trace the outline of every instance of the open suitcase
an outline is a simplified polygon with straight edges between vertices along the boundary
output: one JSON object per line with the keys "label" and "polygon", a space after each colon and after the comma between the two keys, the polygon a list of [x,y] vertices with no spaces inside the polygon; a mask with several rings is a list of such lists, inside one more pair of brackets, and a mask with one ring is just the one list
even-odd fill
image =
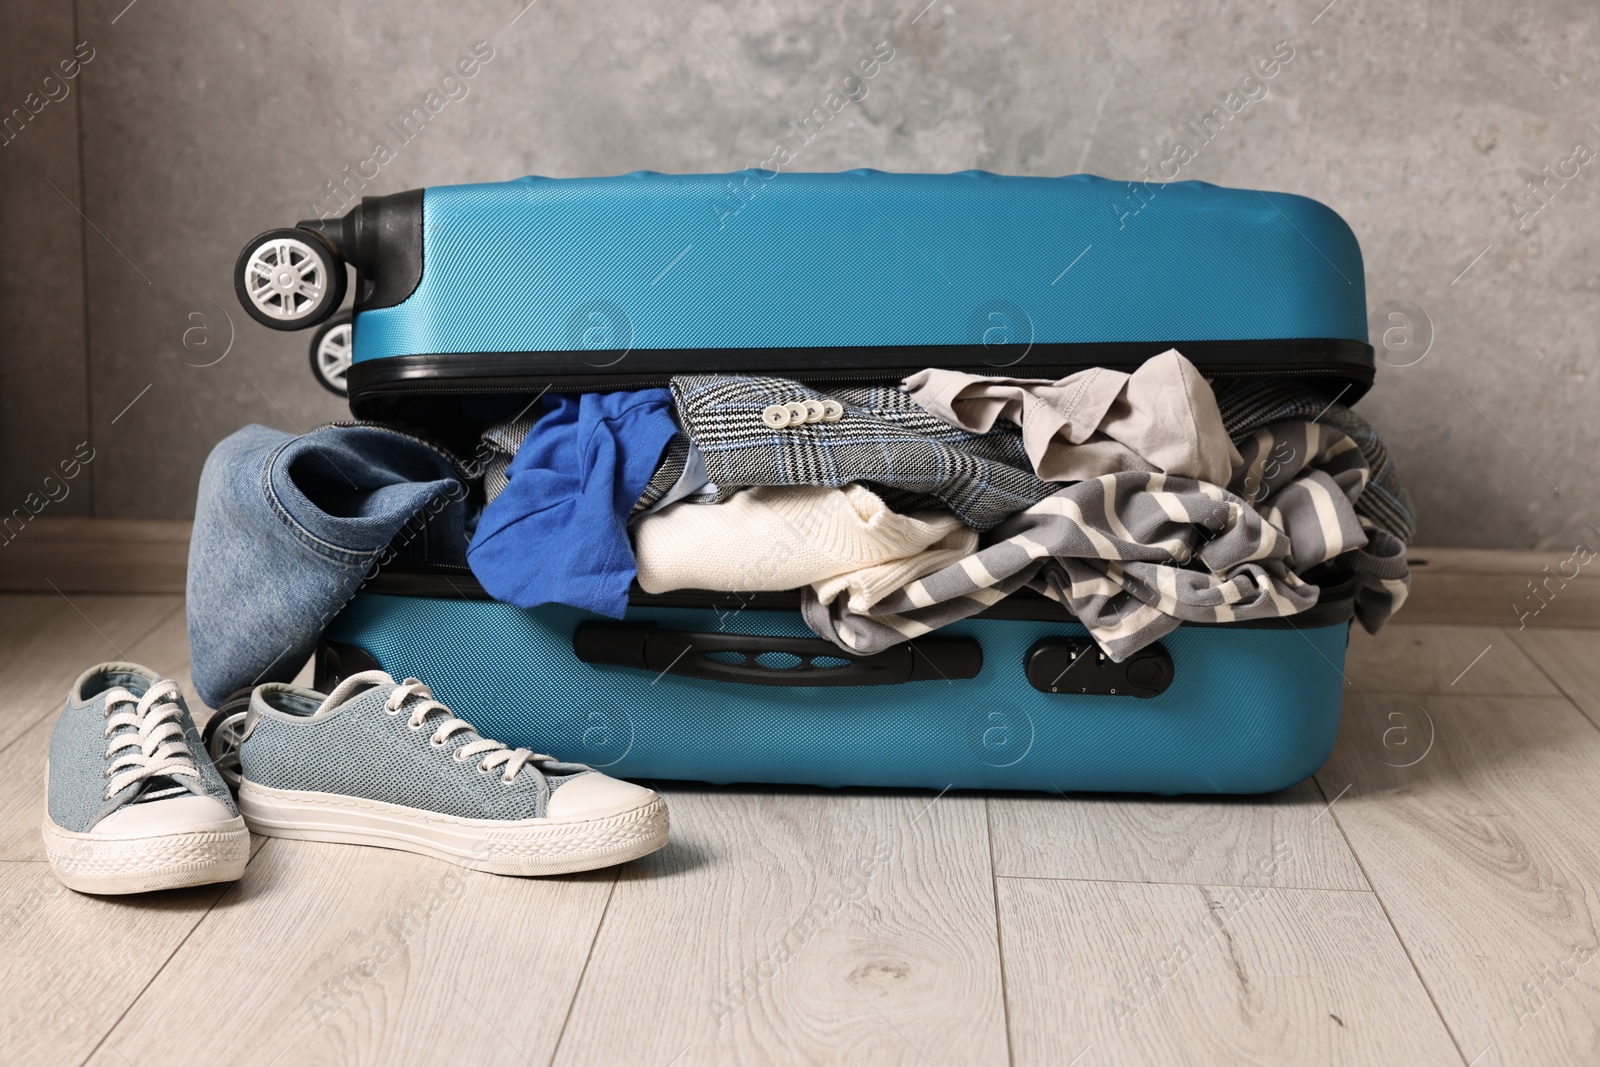
{"label": "open suitcase", "polygon": [[[326,385],[346,387],[356,416],[413,423],[471,453],[475,407],[488,398],[663,385],[675,373],[718,372],[789,376],[826,391],[829,382],[893,381],[926,366],[1052,379],[1095,365],[1129,369],[1174,346],[1213,379],[1295,376],[1350,404],[1373,382],[1359,245],[1334,212],[1306,198],[1194,184],[1123,183],[1082,176],[1041,180],[990,175],[784,174],[749,171],[731,175],[547,179],[437,188],[366,199],[346,215],[261,234],[241,255],[235,283],[255,318],[278,329],[325,325],[344,297],[345,262],[359,274],[348,368],[312,349]],[[1312,611],[1253,624],[1185,625],[1120,665],[1106,659],[1063,607],[1037,594],[1016,593],[980,615],[874,656],[853,656],[811,634],[797,613],[797,594],[635,593],[622,623],[561,606],[526,610],[489,600],[465,569],[397,564],[379,571],[329,627],[318,653],[318,685],[371,666],[428,680],[440,698],[489,736],[590,763],[621,776],[730,782],[1185,793],[1257,793],[1293,785],[1322,764],[1336,736],[1353,587],[1329,581]]]}

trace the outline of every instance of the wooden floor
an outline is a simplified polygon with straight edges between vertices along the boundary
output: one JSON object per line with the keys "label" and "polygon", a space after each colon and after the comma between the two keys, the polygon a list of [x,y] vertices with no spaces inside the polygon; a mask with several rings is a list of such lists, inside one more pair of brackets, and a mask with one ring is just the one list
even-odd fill
{"label": "wooden floor", "polygon": [[664,852],[623,869],[549,880],[501,879],[386,850],[262,840],[240,883],[136,898],[92,899],[60,888],[43,860],[38,830],[48,735],[70,679],[91,662],[122,657],[186,677],[184,617],[176,596],[0,596],[0,1062],[23,1064],[433,1065],[976,1064],[1600,1064],[1600,632],[1405,625],[1353,641],[1344,722],[1336,752],[1314,780],[1267,799],[1207,801],[670,788],[675,838]]}

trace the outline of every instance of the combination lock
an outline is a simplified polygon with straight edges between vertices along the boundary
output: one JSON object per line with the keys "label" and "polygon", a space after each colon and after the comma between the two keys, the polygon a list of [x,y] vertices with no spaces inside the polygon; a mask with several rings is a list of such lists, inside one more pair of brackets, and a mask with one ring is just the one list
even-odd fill
{"label": "combination lock", "polygon": [[1041,692],[1066,695],[1110,695],[1146,698],[1157,696],[1168,688],[1175,674],[1170,656],[1162,645],[1154,644],[1138,651],[1122,663],[1114,662],[1088,638],[1046,637],[1036,642],[1026,654],[1025,671],[1029,684]]}

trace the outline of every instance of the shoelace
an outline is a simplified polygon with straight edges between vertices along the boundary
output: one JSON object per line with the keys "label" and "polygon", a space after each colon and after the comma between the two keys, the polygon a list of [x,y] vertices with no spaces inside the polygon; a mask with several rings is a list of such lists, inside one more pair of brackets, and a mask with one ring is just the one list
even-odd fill
{"label": "shoelace", "polygon": [[[463,731],[476,732],[470,723],[456,717],[448,707],[435,699],[429,687],[418,679],[408,677],[391,692],[385,703],[385,711],[397,715],[407,700],[413,697],[421,698],[410,710],[408,725],[413,730],[423,729],[428,714],[441,713],[445,718],[431,736],[430,743],[437,748],[443,748],[452,736]],[[534,752],[526,748],[511,749],[500,741],[479,737],[455,750],[454,759],[463,763],[474,757],[481,756],[478,766],[480,773],[489,774],[499,767],[503,784],[511,787],[522,768],[530,762],[554,762],[554,757]]]}
{"label": "shoelace", "polygon": [[105,759],[112,760],[103,773],[110,780],[102,797],[107,800],[133,783],[159,776],[180,776],[200,779],[200,774],[188,746],[180,719],[182,709],[176,701],[180,692],[176,682],[163,679],[137,698],[125,688],[115,687],[106,693],[104,735],[109,741]]}

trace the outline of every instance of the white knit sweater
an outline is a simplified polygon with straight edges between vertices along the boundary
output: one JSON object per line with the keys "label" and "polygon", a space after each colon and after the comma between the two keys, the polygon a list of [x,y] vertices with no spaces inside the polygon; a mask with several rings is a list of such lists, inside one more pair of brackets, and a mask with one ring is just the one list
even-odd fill
{"label": "white knit sweater", "polygon": [[852,610],[865,611],[888,593],[977,551],[978,534],[948,512],[896,513],[875,493],[858,483],[840,489],[808,486],[758,487],[742,491],[720,504],[678,503],[640,521],[634,529],[639,584],[651,594],[686,588],[743,592],[790,590],[811,584],[825,604],[844,594]]}

